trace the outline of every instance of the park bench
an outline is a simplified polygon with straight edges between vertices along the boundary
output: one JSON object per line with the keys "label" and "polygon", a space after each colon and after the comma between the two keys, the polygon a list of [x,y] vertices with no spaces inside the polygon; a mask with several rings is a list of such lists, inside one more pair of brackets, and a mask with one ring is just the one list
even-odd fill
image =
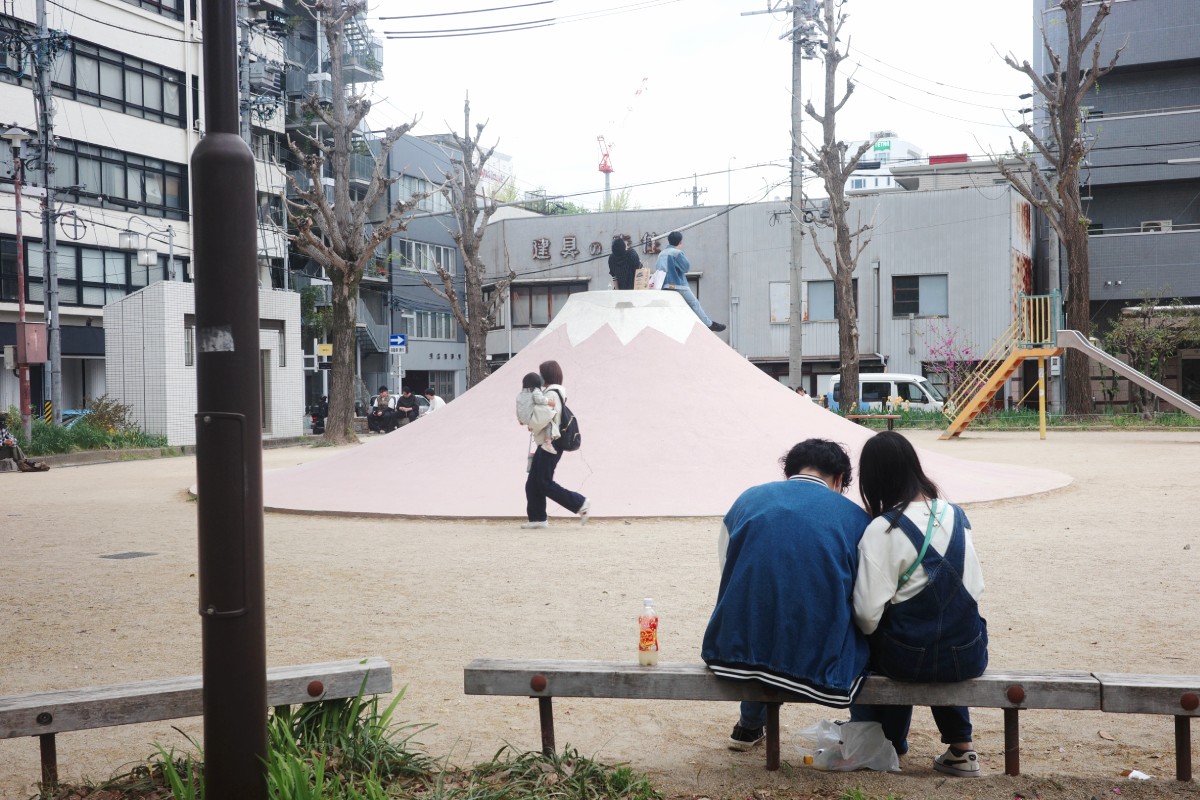
{"label": "park bench", "polygon": [[846,419],[853,420],[862,424],[862,420],[886,420],[887,424],[888,431],[894,430],[894,424],[895,420],[900,419],[902,415],[894,414],[847,414]]}
{"label": "park bench", "polygon": [[[1106,710],[1175,715],[1176,723],[1177,779],[1191,780],[1190,717],[1198,715],[1196,689],[1200,678],[1095,674],[1073,671],[988,671],[982,677],[957,683],[907,683],[869,675],[857,700],[867,704],[956,705],[1004,709],[1005,774],[1020,775],[1019,712],[1031,709]],[[563,697],[714,701],[758,701],[767,703],[766,744],[767,770],[777,770],[780,765],[779,707],[782,702],[803,702],[807,700],[755,681],[738,681],[718,678],[702,663],[662,663],[654,667],[642,667],[624,662],[537,660],[477,659],[464,668],[464,690],[469,695],[527,696],[538,699],[543,753],[555,751],[552,697]]]}
{"label": "park bench", "polygon": [[[187,677],[150,680],[124,684],[0,697],[0,739],[34,736],[39,738],[43,785],[57,784],[56,733],[200,716],[204,713],[201,675]],[[271,708],[328,700],[391,692],[392,688],[391,666],[379,656],[361,659],[272,668],[267,671],[267,703]]]}

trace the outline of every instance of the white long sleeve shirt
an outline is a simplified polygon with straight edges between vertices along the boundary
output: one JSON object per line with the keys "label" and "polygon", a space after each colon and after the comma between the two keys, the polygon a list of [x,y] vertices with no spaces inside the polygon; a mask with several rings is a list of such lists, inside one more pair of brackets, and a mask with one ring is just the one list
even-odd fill
{"label": "white long sleeve shirt", "polygon": [[[864,634],[869,635],[875,631],[888,604],[902,602],[916,596],[929,582],[923,566],[918,566],[904,586],[897,590],[900,577],[917,559],[918,551],[907,536],[897,528],[889,532],[887,518],[880,516],[871,522],[859,543],[859,565],[853,595],[853,605],[856,624]],[[971,530],[966,527],[963,585],[977,602],[984,591],[984,578],[973,543]],[[943,554],[949,544],[954,525],[954,508],[940,499],[937,503],[937,519],[929,547]],[[914,501],[905,509],[905,514],[923,535],[929,522],[930,508],[928,501]]]}

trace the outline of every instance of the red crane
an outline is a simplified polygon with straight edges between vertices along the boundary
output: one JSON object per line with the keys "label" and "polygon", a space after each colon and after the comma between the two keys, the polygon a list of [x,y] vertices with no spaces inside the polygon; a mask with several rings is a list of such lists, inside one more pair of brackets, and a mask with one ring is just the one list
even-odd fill
{"label": "red crane", "polygon": [[601,157],[599,165],[599,171],[608,175],[614,171],[610,159],[610,154],[611,146],[606,141],[604,136],[601,135],[597,137],[600,149]]}

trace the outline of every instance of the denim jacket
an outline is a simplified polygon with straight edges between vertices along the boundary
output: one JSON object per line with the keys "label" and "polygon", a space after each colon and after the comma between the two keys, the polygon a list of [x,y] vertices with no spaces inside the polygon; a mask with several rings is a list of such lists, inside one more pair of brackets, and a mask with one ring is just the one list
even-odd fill
{"label": "denim jacket", "polygon": [[656,270],[664,270],[666,274],[664,286],[688,286],[686,275],[690,270],[690,264],[684,253],[678,248],[670,246],[661,252],[656,261]]}

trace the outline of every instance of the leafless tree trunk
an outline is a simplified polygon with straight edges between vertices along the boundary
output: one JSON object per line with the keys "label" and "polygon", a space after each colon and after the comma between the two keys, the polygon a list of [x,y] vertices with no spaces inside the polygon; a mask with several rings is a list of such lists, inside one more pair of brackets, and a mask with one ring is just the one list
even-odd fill
{"label": "leafless tree trunk", "polygon": [[440,288],[425,280],[426,285],[449,302],[456,320],[466,334],[468,352],[467,377],[469,386],[475,386],[488,375],[486,338],[507,295],[508,288],[516,273],[511,272],[489,283],[490,297],[484,295],[486,267],[480,256],[480,247],[490,218],[497,208],[495,198],[486,196],[478,189],[482,172],[495,147],[484,150],[479,145],[486,123],[477,124],[472,138],[471,131],[469,98],[464,102],[464,134],[450,133],[461,154],[452,171],[446,174],[446,186],[455,224],[450,231],[462,254],[464,263],[464,280],[461,297],[454,283],[454,277],[447,264],[435,266],[442,283]]}
{"label": "leafless tree trunk", "polygon": [[[1085,31],[1083,24],[1083,0],[1062,0],[1057,4],[1065,16],[1067,54],[1055,53],[1044,28],[1041,37],[1051,71],[1040,75],[1028,61],[1019,62],[1012,54],[1005,57],[1007,65],[1029,77],[1044,104],[1050,130],[1048,138],[1037,134],[1027,121],[1016,127],[1032,143],[1033,151],[1012,145],[1013,154],[1023,165],[1016,169],[1001,159],[994,159],[999,170],[1024,198],[1043,212],[1061,240],[1066,253],[1068,272],[1065,311],[1068,326],[1089,337],[1091,332],[1088,233],[1089,220],[1081,207],[1079,170],[1089,148],[1084,138],[1083,100],[1099,79],[1113,68],[1123,47],[1118,49],[1105,67],[1100,64],[1100,39],[1103,22],[1111,12],[1112,0],[1104,0],[1094,6],[1095,14]],[[1093,413],[1088,358],[1074,350],[1066,355],[1066,412],[1072,415]],[[1052,170],[1049,178],[1040,168],[1036,158],[1041,157]]]}
{"label": "leafless tree trunk", "polygon": [[[288,138],[289,148],[301,162],[309,180],[305,189],[289,174],[287,179],[298,199],[288,201],[295,223],[294,241],[299,251],[321,264],[332,284],[333,348],[326,440],[336,444],[358,440],[353,430],[358,296],[364,269],[376,255],[376,248],[407,226],[404,218],[425,194],[392,204],[383,220],[369,227],[367,218],[372,206],[397,179],[386,174],[387,155],[393,144],[412,128],[416,121],[386,129],[378,141],[373,173],[362,196],[356,199],[350,192],[350,156],[366,147],[365,141],[354,142],[354,135],[372,107],[367,96],[349,94],[344,75],[347,21],[366,10],[366,0],[309,0],[307,7],[324,31],[330,54],[331,100],[325,104],[315,93],[307,98],[302,109],[314,118],[313,130]],[[327,196],[323,179],[326,165],[333,180],[332,199]]]}
{"label": "leafless tree trunk", "polygon": [[823,136],[820,148],[802,145],[803,154],[812,164],[811,169],[822,179],[829,200],[830,222],[835,234],[834,253],[828,254],[820,247],[815,228],[810,226],[810,235],[818,254],[834,281],[835,316],[838,322],[840,370],[840,408],[845,411],[858,397],[859,375],[859,338],[857,313],[853,288],[853,278],[859,257],[870,241],[866,236],[871,224],[859,224],[853,232],[848,221],[849,203],[845,194],[846,182],[864,154],[875,142],[869,140],[860,145],[852,155],[848,155],[849,145],[836,137],[836,115],[853,93],[856,84],[847,79],[845,94],[838,101],[836,87],[838,66],[847,56],[837,45],[846,17],[834,0],[822,0],[822,12],[815,20],[819,32],[825,40],[825,80],[823,113],[818,113],[811,102],[805,104],[805,112],[822,126]]}

